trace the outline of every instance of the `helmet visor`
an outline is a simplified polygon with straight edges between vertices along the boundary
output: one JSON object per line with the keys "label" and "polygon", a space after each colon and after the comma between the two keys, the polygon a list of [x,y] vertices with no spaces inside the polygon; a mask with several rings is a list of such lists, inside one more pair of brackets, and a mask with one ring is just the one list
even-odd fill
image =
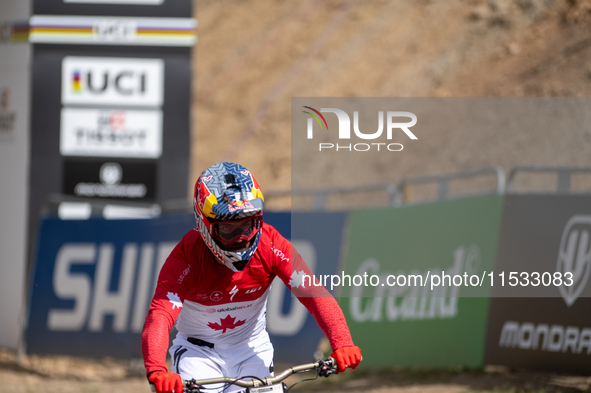
{"label": "helmet visor", "polygon": [[233,243],[242,240],[249,241],[254,237],[260,228],[260,220],[258,216],[254,216],[239,220],[229,220],[214,222],[213,225],[213,237],[225,243]]}

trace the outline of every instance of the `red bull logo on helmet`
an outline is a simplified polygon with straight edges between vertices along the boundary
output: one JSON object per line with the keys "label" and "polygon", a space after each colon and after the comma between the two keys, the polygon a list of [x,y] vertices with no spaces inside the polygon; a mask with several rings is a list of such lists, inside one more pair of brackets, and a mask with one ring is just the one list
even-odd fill
{"label": "red bull logo on helmet", "polygon": [[205,216],[210,217],[215,217],[213,210],[213,206],[218,203],[217,199],[214,194],[210,192],[205,182],[213,178],[209,176],[202,179],[200,178],[197,183],[196,188],[197,188],[196,193],[198,197],[197,204],[199,209]]}
{"label": "red bull logo on helmet", "polygon": [[240,210],[253,209],[254,209],[254,207],[251,202],[247,201],[235,201],[230,203],[229,207],[229,211],[231,212],[235,212]]}

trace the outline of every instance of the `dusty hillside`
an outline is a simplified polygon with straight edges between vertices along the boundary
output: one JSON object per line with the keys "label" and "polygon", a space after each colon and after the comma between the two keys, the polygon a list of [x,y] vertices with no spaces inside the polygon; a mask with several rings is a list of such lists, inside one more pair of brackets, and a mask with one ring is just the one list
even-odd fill
{"label": "dusty hillside", "polygon": [[556,3],[554,7],[549,7],[524,33],[511,35],[502,46],[485,58],[463,69],[443,84],[440,90],[441,94],[472,96],[573,96],[580,97],[589,96],[591,92],[591,36],[588,30],[591,13],[591,0],[567,0]]}
{"label": "dusty hillside", "polygon": [[[290,187],[290,97],[325,97],[356,96],[364,97],[495,96],[588,96],[591,91],[591,37],[588,31],[591,2],[586,0],[494,0],[300,1],[296,2],[249,0],[233,1],[201,0],[196,3],[196,14],[199,21],[199,40],[195,56],[195,70],[193,116],[193,179],[207,166],[219,160],[235,160],[253,170],[264,190],[284,189]],[[535,135],[547,148],[537,149],[535,142],[528,142],[529,153],[512,149],[516,141],[508,142],[507,146],[486,154],[479,148],[465,149],[460,158],[452,151],[427,159],[422,153],[407,158],[387,180],[397,182],[406,177],[499,165],[506,171],[519,164],[591,165],[590,137],[581,132],[565,140],[560,134]],[[442,145],[443,139],[431,142]]]}

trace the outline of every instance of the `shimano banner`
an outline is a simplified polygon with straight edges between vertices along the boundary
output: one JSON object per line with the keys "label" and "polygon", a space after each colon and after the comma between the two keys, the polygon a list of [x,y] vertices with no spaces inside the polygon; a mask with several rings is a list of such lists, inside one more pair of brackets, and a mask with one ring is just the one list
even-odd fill
{"label": "shimano banner", "polygon": [[[41,223],[34,278],[31,288],[28,324],[26,335],[28,354],[60,354],[93,357],[109,356],[122,358],[141,357],[141,332],[154,289],[159,270],[173,248],[186,232],[195,226],[193,214],[182,213],[149,220],[111,220],[95,219],[80,221],[66,221],[53,218],[44,219]],[[310,361],[323,334],[316,323],[295,297],[291,296],[282,282],[276,281],[270,296],[267,313],[268,329],[276,349],[276,361]],[[289,238],[291,234],[302,235],[292,243],[318,273],[329,274],[336,272],[346,214],[303,214],[292,220],[289,214],[265,213],[265,220]]]}
{"label": "shimano banner", "polygon": [[194,218],[187,214],[178,214],[151,220],[112,220],[94,219],[79,221],[66,221],[50,218],[41,221],[36,263],[30,303],[28,325],[26,333],[27,349],[28,353],[78,355],[82,356],[141,357],[141,332],[154,289],[159,270],[174,247],[184,234],[194,226]]}
{"label": "shimano banner", "polygon": [[[510,276],[513,271],[519,279],[506,282],[503,287],[499,281],[493,288],[489,317],[485,357],[486,363],[522,367],[591,374],[591,250],[590,236],[591,230],[591,200],[590,196],[574,195],[511,195],[506,197],[497,258],[496,270]],[[530,297],[523,297],[523,292],[532,286],[543,292],[535,293]],[[535,283],[535,273],[540,273],[539,283]]]}

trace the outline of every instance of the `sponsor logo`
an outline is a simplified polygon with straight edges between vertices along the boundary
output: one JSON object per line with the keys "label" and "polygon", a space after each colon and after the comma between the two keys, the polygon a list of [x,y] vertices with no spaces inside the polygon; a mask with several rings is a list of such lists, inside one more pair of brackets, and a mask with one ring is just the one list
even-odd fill
{"label": "sponsor logo", "polygon": [[220,291],[215,291],[210,295],[210,299],[213,301],[218,301],[222,299],[223,297],[223,293]]}
{"label": "sponsor logo", "polygon": [[235,212],[239,210],[252,209],[254,209],[254,207],[250,201],[234,201],[230,203],[229,207],[229,211],[231,212]]}
{"label": "sponsor logo", "polygon": [[561,294],[566,303],[570,307],[576,301],[586,287],[591,271],[591,244],[590,240],[591,226],[591,215],[575,215],[569,219],[564,229],[561,240],[557,264],[557,272],[563,273],[572,273],[573,280],[573,284],[569,286],[562,284],[559,288]]}
{"label": "sponsor logo", "polygon": [[181,274],[177,280],[177,283],[180,284],[182,283],[190,271],[191,269],[189,265]]}
{"label": "sponsor logo", "polygon": [[251,307],[252,307],[252,304],[248,304],[244,305],[231,307],[224,307],[216,309],[216,308],[211,307],[206,309],[207,313],[223,312],[227,312],[241,310]]}
{"label": "sponsor logo", "polygon": [[87,156],[145,158],[159,158],[162,153],[162,112],[158,110],[107,110],[79,108],[63,108],[61,114],[60,141],[60,153],[64,156]]}
{"label": "sponsor logo", "polygon": [[525,350],[537,350],[551,352],[570,352],[574,354],[582,354],[591,355],[591,328],[581,328],[573,326],[549,325],[544,323],[536,324],[528,322],[521,323],[514,321],[506,321],[503,326],[499,341],[499,347],[506,348],[517,348]]}
{"label": "sponsor logo", "polygon": [[179,308],[180,310],[183,306],[183,305],[177,293],[168,292],[167,295],[167,297],[172,305],[172,309]]}
{"label": "sponsor logo", "polygon": [[137,25],[135,21],[131,20],[100,20],[93,23],[93,35],[96,40],[101,41],[131,41],[136,38],[137,30]]}
{"label": "sponsor logo", "polygon": [[[154,290],[147,284],[150,272],[163,265],[167,257],[176,245],[176,241],[157,243],[149,242],[116,244],[107,242],[95,243],[64,243],[57,252],[52,276],[49,281],[52,286],[52,293],[41,292],[35,296],[42,298],[35,300],[45,302],[54,296],[61,301],[48,304],[47,327],[48,331],[82,331],[103,332],[111,317],[113,331],[119,333],[141,333]],[[167,297],[173,308],[182,308],[182,303],[177,294],[169,292]],[[92,267],[94,276],[87,270],[80,267]],[[111,282],[116,283],[116,290],[111,289]]]}
{"label": "sponsor logo", "polygon": [[283,251],[276,248],[275,248],[273,244],[271,246],[271,250],[274,255],[279,258],[283,262],[289,262],[289,258],[283,253]]}
{"label": "sponsor logo", "polygon": [[107,186],[111,186],[119,184],[122,178],[122,170],[121,166],[117,163],[104,163],[100,170],[99,177],[102,182]]}
{"label": "sponsor logo", "polygon": [[244,293],[247,294],[253,293],[262,289],[262,287],[260,286],[256,288],[253,288],[249,289]]}
{"label": "sponsor logo", "polygon": [[148,187],[144,184],[120,184],[123,174],[122,168],[120,164],[115,162],[107,162],[101,166],[99,173],[99,178],[102,183],[90,183],[82,182],[75,185],[74,192],[75,196],[88,197],[119,198],[129,198],[133,199],[146,197]]}
{"label": "sponsor logo", "polygon": [[[206,182],[210,181],[212,177],[208,176],[203,178],[204,179],[199,178],[197,186],[198,190],[198,198],[197,202],[199,209],[197,209],[199,216],[203,219],[201,212],[203,210],[207,214],[211,213],[211,206],[218,202],[205,183]],[[210,203],[206,204],[209,199]]]}
{"label": "sponsor logo", "polygon": [[[410,282],[406,285],[367,287],[353,283],[351,294],[350,311],[354,320],[358,322],[372,321],[377,322],[384,320],[391,322],[401,320],[419,320],[448,319],[456,317],[459,313],[458,302],[460,287],[444,281],[443,285],[434,287],[413,285]],[[477,274],[480,269],[481,254],[478,246],[474,244],[467,247],[457,247],[453,254],[453,265],[443,271],[446,275]],[[380,262],[373,258],[369,258],[360,265],[355,273],[356,276],[363,276],[378,275],[380,282],[387,282],[387,278],[390,272],[380,272]],[[426,271],[412,270],[408,273],[401,271],[395,273],[396,276],[404,275],[415,276],[415,284],[418,277],[423,282],[427,282],[430,275],[442,275],[442,272],[437,266]],[[364,289],[370,289],[374,291],[373,295],[364,294]]]}
{"label": "sponsor logo", "polygon": [[208,323],[208,325],[211,329],[216,330],[221,330],[223,334],[224,333],[229,329],[233,329],[244,324],[246,320],[240,320],[236,321],[236,317],[232,317],[228,314],[225,318],[220,319],[220,323]]}
{"label": "sponsor logo", "polygon": [[234,296],[238,293],[239,290],[237,286],[235,284],[234,288],[228,293],[232,296],[230,296],[230,301],[232,301]]}
{"label": "sponsor logo", "polygon": [[[338,138],[340,143],[319,143],[319,151],[333,150],[362,151],[402,151],[403,145],[399,143],[389,143],[393,138],[394,130],[399,130],[412,140],[418,139],[414,133],[409,129],[418,123],[416,115],[410,112],[400,111],[387,111],[385,117],[383,111],[378,111],[378,127],[377,131],[370,133],[361,132],[359,124],[359,112],[353,111],[353,130],[356,137],[365,140],[376,140],[381,137],[385,127],[386,129],[386,142],[361,143],[349,144],[342,142],[351,139],[351,120],[349,116],[345,111],[335,108],[322,108],[319,110],[308,106],[304,106],[307,110],[302,112],[311,116],[307,121],[307,139],[314,139],[314,122],[318,124],[321,130],[329,131],[328,121],[321,113],[332,113],[337,116],[338,124]],[[384,125],[384,116],[386,119],[386,128]],[[399,121],[405,118],[411,121]]]}
{"label": "sponsor logo", "polygon": [[0,136],[9,135],[13,133],[16,120],[16,112],[10,110],[10,97],[11,93],[9,88],[2,88],[0,91]]}
{"label": "sponsor logo", "polygon": [[68,105],[114,105],[160,107],[163,103],[164,62],[160,59],[107,58],[103,57],[73,57],[67,56],[62,63],[62,103]]}
{"label": "sponsor logo", "polygon": [[72,74],[72,92],[77,93],[81,93],[82,91],[80,77],[80,71],[78,70],[74,70]]}
{"label": "sponsor logo", "polygon": [[233,306],[235,307],[230,307],[220,308],[215,311],[219,312],[224,312],[235,311],[237,310],[237,306]]}

